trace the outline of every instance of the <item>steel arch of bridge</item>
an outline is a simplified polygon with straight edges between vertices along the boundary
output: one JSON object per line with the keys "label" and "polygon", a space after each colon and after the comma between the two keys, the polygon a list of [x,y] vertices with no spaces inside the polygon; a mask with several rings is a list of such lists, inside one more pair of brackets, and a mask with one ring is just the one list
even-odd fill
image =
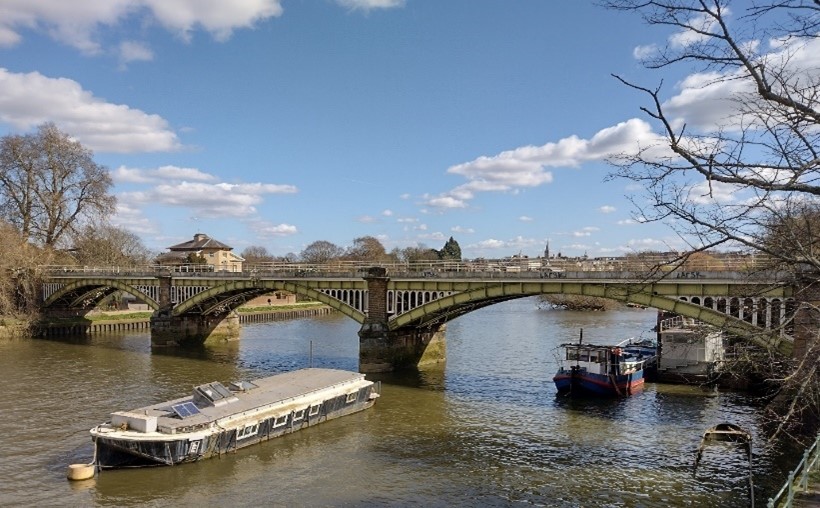
{"label": "steel arch of bridge", "polygon": [[[744,320],[716,310],[681,299],[681,297],[731,295],[730,284],[718,287],[708,284],[677,283],[669,284],[646,283],[538,282],[469,283],[458,282],[454,283],[436,282],[423,284],[429,290],[443,290],[459,288],[458,292],[428,302],[391,318],[388,323],[389,330],[405,328],[430,328],[475,310],[508,300],[543,294],[560,294],[598,297],[655,308],[695,319],[733,333],[751,337],[752,341],[764,347],[774,346],[785,354],[791,354],[793,340],[789,338],[768,332]],[[771,296],[788,299],[786,288],[767,286],[757,288],[758,297]],[[394,282],[393,288],[403,287],[402,283]],[[407,289],[419,285],[410,281]],[[687,293],[679,293],[684,288],[689,289]],[[705,290],[704,286],[712,286],[710,290]]]}
{"label": "steel arch of bridge", "polygon": [[[538,280],[393,279],[388,281],[388,302],[392,315],[386,324],[391,331],[406,328],[427,328],[446,322],[471,311],[507,300],[542,294],[559,294],[593,296],[665,310],[757,338],[760,343],[770,344],[773,339],[760,337],[762,329],[740,319],[695,303],[681,301],[680,297],[722,298],[743,297],[790,299],[791,287],[769,283],[743,284],[733,281],[688,281],[672,280],[652,282],[620,279],[572,280]],[[186,313],[218,314],[227,309],[234,309],[251,298],[275,290],[283,290],[324,303],[360,323],[364,323],[367,314],[368,292],[364,279],[342,278],[299,278],[269,279],[240,277],[236,279],[214,278],[173,278],[174,288],[186,298],[172,308],[174,316]],[[98,300],[118,289],[145,301],[154,310],[159,309],[159,280],[151,277],[137,278],[94,277],[77,279],[56,276],[46,284],[51,288],[43,306],[62,305],[81,308],[86,301]],[[787,339],[777,338],[778,346],[784,351],[792,346]],[[398,300],[406,296],[411,296],[399,306]]]}
{"label": "steel arch of bridge", "polygon": [[227,282],[223,284],[211,287],[180,303],[173,308],[172,315],[181,315],[193,310],[201,314],[219,313],[220,306],[235,308],[249,299],[272,291],[281,290],[304,296],[323,303],[360,323],[364,322],[366,316],[364,312],[337,298],[330,296],[321,290],[289,281],[267,280],[241,280]]}
{"label": "steel arch of bridge", "polygon": [[153,310],[158,310],[160,306],[156,298],[145,291],[139,290],[141,286],[154,286],[151,284],[147,285],[141,284],[129,284],[116,279],[106,278],[88,278],[74,281],[59,287],[44,299],[43,307],[58,306],[61,302],[70,308],[84,307],[81,302],[92,301],[96,304],[102,298],[109,295],[118,290],[125,292],[143,301]]}

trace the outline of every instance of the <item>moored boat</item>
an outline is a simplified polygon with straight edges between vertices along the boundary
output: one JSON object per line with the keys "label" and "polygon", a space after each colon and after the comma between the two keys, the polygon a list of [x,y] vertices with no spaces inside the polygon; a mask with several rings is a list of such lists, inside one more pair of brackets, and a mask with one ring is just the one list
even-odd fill
{"label": "moored boat", "polygon": [[191,396],[181,398],[133,410],[111,413],[111,420],[90,430],[95,446],[96,465],[101,468],[134,467],[178,464],[196,461],[229,452],[371,407],[379,394],[379,385],[365,379],[364,374],[332,369],[310,368],[253,380],[233,382],[226,385],[216,381],[195,387]]}
{"label": "moored boat", "polygon": [[559,394],[611,396],[623,396],[630,395],[641,388],[645,381],[645,374],[656,365],[657,357],[657,347],[648,341],[628,339],[613,345],[583,344],[583,330],[579,342],[560,344],[561,354],[559,361],[559,369],[553,379]]}

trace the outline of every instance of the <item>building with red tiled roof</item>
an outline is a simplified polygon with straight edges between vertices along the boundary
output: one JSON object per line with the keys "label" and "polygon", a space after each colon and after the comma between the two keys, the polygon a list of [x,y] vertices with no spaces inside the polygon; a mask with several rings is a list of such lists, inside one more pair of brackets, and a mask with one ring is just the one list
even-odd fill
{"label": "building with red tiled roof", "polygon": [[243,258],[233,253],[231,247],[202,233],[196,233],[192,240],[169,247],[170,252],[164,253],[157,257],[156,261],[159,265],[180,267],[184,266],[188,267],[207,266],[212,271],[228,271],[237,272],[242,271]]}

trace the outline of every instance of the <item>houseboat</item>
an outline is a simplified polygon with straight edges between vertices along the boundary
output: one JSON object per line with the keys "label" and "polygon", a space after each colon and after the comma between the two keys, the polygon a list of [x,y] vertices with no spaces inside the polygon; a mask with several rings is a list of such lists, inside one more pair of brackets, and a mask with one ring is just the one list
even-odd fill
{"label": "houseboat", "polygon": [[579,342],[560,344],[559,368],[553,380],[560,395],[627,396],[642,388],[647,373],[654,369],[657,361],[657,346],[649,341],[629,339],[614,345],[583,344],[583,331]]}
{"label": "houseboat", "polygon": [[111,413],[109,421],[90,430],[95,446],[95,463],[98,468],[115,468],[181,464],[200,460],[230,452],[339,417],[372,407],[381,390],[379,384],[369,381],[360,373],[331,369],[310,368],[249,381],[238,381],[224,385],[217,381],[193,387],[193,395],[137,409]]}

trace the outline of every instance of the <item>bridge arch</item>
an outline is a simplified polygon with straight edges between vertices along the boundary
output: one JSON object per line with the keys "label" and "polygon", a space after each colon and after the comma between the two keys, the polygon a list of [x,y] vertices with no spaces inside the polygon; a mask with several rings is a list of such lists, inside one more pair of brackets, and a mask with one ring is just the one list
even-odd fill
{"label": "bridge arch", "polygon": [[363,313],[341,301],[316,290],[303,285],[287,281],[273,280],[239,280],[237,281],[230,281],[203,291],[179,304],[173,308],[172,314],[178,316],[198,310],[200,314],[208,314],[216,312],[217,308],[224,307],[233,310],[246,302],[249,298],[277,290],[282,290],[307,297],[325,304],[360,323],[364,323],[365,317]]}
{"label": "bridge arch", "polygon": [[472,289],[440,298],[392,318],[388,321],[388,329],[395,330],[406,328],[431,328],[472,311],[504,301],[543,294],[562,294],[597,297],[610,299],[625,303],[632,303],[667,311],[683,316],[693,318],[733,333],[751,337],[752,341],[764,347],[776,346],[782,353],[791,354],[792,343],[774,335],[736,316],[728,315],[696,303],[669,296],[655,294],[647,287],[624,287],[590,284],[576,284],[558,285],[552,284],[532,285],[500,283]]}
{"label": "bridge arch", "polygon": [[[69,283],[59,289],[49,296],[43,303],[43,307],[52,307],[57,305],[61,302],[70,308],[78,307],[82,301],[90,299],[96,303],[101,299],[117,290],[127,293],[144,302],[153,310],[158,310],[160,306],[157,301],[135,287],[115,279],[99,278],[84,279]],[[112,288],[100,294],[97,290],[103,288]]]}

